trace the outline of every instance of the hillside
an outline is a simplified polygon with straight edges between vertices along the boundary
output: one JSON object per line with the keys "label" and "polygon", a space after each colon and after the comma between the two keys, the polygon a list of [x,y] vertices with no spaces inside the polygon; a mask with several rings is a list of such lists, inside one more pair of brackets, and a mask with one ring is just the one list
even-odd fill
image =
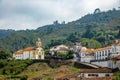
{"label": "hillside", "polygon": [[16,31],[13,30],[0,30],[0,40],[1,38],[5,38],[5,37],[10,35],[12,33]]}
{"label": "hillside", "polygon": [[[40,27],[35,30],[23,30],[17,31],[8,36],[4,38],[0,39],[0,50],[5,49],[12,51],[15,51],[24,48],[28,46],[34,46],[37,38],[40,37],[42,41],[44,46],[46,49],[52,46],[60,44],[72,45],[75,42],[79,42],[81,41],[83,46],[91,47],[96,48],[111,44],[114,39],[120,38],[120,30],[119,32],[120,26],[120,11],[118,10],[110,10],[106,12],[102,12],[95,14],[88,14],[81,18],[75,21],[67,23],[68,24],[60,24],[60,23],[48,25],[41,27]],[[90,45],[87,44],[90,43],[92,42],[94,43]],[[96,45],[94,45],[95,42]]]}
{"label": "hillside", "polygon": [[[8,78],[12,77],[16,78],[15,75],[16,76],[20,76],[18,77],[17,78],[19,78],[20,78],[26,75],[29,78],[43,78],[44,80],[53,79],[54,77],[55,76],[60,73],[64,73],[68,75],[68,76],[70,75],[74,75],[74,76],[78,74],[79,68],[77,68],[73,65],[75,64],[70,61],[62,61],[64,62],[58,61],[56,63],[56,59],[54,62],[52,59],[52,62],[50,61],[51,62],[47,61],[48,62],[44,61],[35,61],[27,59],[28,60],[21,60],[23,61],[19,60],[0,60],[0,80],[1,80],[2,77],[2,80],[3,80],[4,76],[5,78],[6,76],[7,80],[11,80],[11,79],[8,79]],[[16,79],[12,79],[13,80],[17,80]],[[17,79],[18,80],[20,79]]]}
{"label": "hillside", "polygon": [[79,69],[76,68],[72,66],[64,65],[61,66],[57,68],[53,68],[49,67],[46,63],[36,63],[32,65],[28,67],[26,67],[28,68],[18,75],[22,76],[27,74],[29,78],[33,78],[38,77],[39,78],[43,78],[44,80],[53,79],[56,74],[63,73],[67,73],[67,75],[73,75],[78,74]]}

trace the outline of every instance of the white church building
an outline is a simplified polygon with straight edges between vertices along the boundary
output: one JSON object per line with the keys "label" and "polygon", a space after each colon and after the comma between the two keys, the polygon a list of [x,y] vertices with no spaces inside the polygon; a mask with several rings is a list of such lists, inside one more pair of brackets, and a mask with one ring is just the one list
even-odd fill
{"label": "white church building", "polygon": [[28,47],[24,49],[20,50],[18,50],[18,51],[13,53],[13,58],[18,59],[22,59],[20,60],[25,59],[44,59],[44,54],[45,56],[44,50],[42,46],[42,43],[39,37],[38,40],[36,42],[36,46],[34,47]]}

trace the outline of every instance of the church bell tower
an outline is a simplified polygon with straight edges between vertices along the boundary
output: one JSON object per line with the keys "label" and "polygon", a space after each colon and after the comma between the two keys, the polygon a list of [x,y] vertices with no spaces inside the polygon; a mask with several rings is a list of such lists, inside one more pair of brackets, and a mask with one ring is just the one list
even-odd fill
{"label": "church bell tower", "polygon": [[36,46],[38,47],[42,47],[42,43],[40,38],[38,38],[38,40],[36,42]]}

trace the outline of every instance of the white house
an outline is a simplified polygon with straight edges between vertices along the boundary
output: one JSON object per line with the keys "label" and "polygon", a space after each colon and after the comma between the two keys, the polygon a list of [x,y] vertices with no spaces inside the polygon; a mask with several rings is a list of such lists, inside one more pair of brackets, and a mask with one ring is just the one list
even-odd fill
{"label": "white house", "polygon": [[113,58],[119,55],[120,55],[120,42],[114,42],[111,46],[107,46],[102,48],[94,49],[88,49],[85,47],[83,47],[79,44],[78,44],[73,47],[73,51],[76,53],[79,53],[79,55],[80,56],[76,57],[76,61],[85,62],[86,62],[97,65],[103,67],[113,68],[113,69],[117,67],[114,63],[113,60],[110,60]]}
{"label": "white house", "polygon": [[96,49],[95,52],[94,57],[95,55],[95,60],[107,60],[110,56],[112,53],[112,46],[106,46],[108,47],[100,48]]}
{"label": "white house", "polygon": [[86,78],[94,78],[97,77],[95,78],[99,77],[112,76],[113,74],[112,69],[106,68],[99,68],[95,69],[80,69],[79,73],[80,73],[79,77]]}
{"label": "white house", "polygon": [[22,50],[20,50],[16,52],[13,53],[13,58],[18,59],[44,59],[44,50],[42,46],[41,40],[39,38],[36,42],[36,47],[28,47]]}
{"label": "white house", "polygon": [[95,59],[94,53],[94,49],[88,49],[84,47],[82,47],[80,54],[79,52],[80,58],[81,63],[82,62],[86,62],[90,63],[90,61]]}
{"label": "white house", "polygon": [[64,53],[68,52],[69,48],[68,46],[64,45],[56,45],[58,46],[54,46],[50,48],[50,52],[53,56],[55,53],[65,52]]}
{"label": "white house", "polygon": [[115,65],[113,60],[112,59],[112,58],[117,57],[120,53],[120,44],[118,41],[116,44],[116,42],[110,46],[104,47],[105,48],[100,48],[96,49],[94,54],[95,58],[95,59],[91,61],[91,63],[99,66],[104,67],[113,68],[111,69],[117,68],[117,65]]}

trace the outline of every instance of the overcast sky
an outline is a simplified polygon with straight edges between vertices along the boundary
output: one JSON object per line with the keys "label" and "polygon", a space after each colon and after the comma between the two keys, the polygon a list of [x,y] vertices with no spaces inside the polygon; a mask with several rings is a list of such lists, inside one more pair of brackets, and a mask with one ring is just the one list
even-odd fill
{"label": "overcast sky", "polygon": [[120,0],[0,0],[0,29],[13,29],[17,30],[26,29],[35,29],[43,25],[50,24],[52,24],[53,21],[58,20],[59,22],[64,21],[68,22],[79,19],[82,15],[83,16],[88,13],[93,13],[96,8],[100,8],[102,11],[106,11],[113,8],[117,8],[120,4]]}

